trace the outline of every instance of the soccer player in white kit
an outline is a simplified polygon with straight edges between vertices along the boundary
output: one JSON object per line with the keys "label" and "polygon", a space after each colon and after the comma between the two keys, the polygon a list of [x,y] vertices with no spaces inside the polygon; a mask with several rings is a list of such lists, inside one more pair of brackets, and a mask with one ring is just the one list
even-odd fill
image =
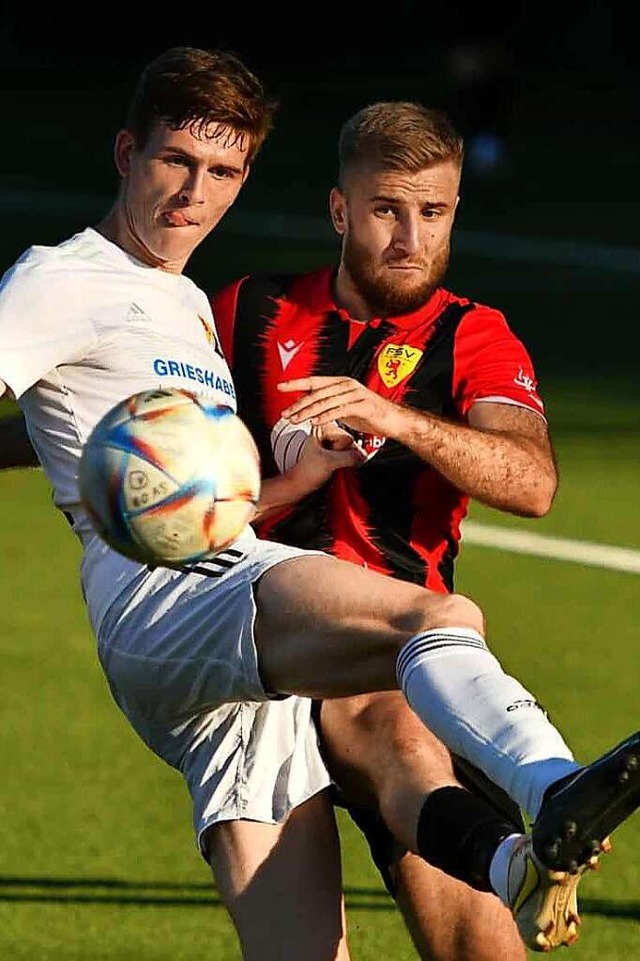
{"label": "soccer player in white kit", "polygon": [[[101,663],[115,700],[148,747],[183,774],[192,796],[195,833],[240,936],[245,958],[348,958],[341,899],[338,843],[326,790],[330,780],[319,753],[308,700],[401,687],[414,711],[448,747],[483,771],[533,818],[532,835],[521,835],[481,799],[458,787],[435,783],[421,810],[406,811],[404,844],[444,870],[483,890],[492,890],[511,908],[526,945],[546,951],[577,938],[576,883],[608,845],[608,835],[640,805],[640,731],[588,766],[581,766],[531,694],[504,671],[485,643],[483,614],[474,602],[458,594],[436,594],[324,555],[258,540],[249,526],[228,549],[196,570],[150,569],[114,553],[96,536],[78,499],[77,468],[83,442],[100,416],[125,396],[153,387],[183,387],[235,408],[234,385],[217,343],[214,320],[204,294],[182,272],[191,254],[234,202],[271,124],[273,107],[256,78],[231,54],[175,47],[147,65],[134,94],[124,129],[115,138],[115,162],[122,182],[114,205],[96,228],[88,228],[54,247],[31,247],[5,275],[0,292],[0,390],[16,397],[59,507],[82,543],[81,584]],[[327,451],[311,436],[305,455],[291,471],[265,484],[259,511],[292,502],[359,455],[354,450]],[[261,869],[266,858],[278,873],[278,883]],[[304,886],[293,869],[304,856]]]}

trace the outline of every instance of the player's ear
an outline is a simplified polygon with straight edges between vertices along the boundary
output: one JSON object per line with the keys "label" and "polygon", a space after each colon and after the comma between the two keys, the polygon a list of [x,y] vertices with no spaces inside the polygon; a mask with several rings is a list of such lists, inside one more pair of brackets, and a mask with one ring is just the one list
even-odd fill
{"label": "player's ear", "polygon": [[117,170],[121,177],[125,177],[129,175],[131,163],[131,155],[134,144],[134,140],[132,134],[126,130],[120,130],[116,136],[114,147],[114,162]]}
{"label": "player's ear", "polygon": [[331,218],[334,228],[339,235],[343,235],[346,228],[346,200],[339,188],[335,187],[330,191],[329,204]]}

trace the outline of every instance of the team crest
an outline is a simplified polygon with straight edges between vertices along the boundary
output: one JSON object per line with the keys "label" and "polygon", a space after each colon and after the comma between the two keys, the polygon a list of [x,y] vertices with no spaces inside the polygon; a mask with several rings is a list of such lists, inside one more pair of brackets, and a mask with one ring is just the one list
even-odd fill
{"label": "team crest", "polygon": [[385,385],[390,388],[400,383],[412,373],[423,355],[423,351],[410,345],[398,345],[390,343],[386,345],[379,355],[378,360],[378,371]]}
{"label": "team crest", "polygon": [[219,352],[217,344],[216,336],[213,330],[206,320],[202,316],[198,315],[198,318],[200,321],[204,330],[206,338],[208,343],[214,350]]}

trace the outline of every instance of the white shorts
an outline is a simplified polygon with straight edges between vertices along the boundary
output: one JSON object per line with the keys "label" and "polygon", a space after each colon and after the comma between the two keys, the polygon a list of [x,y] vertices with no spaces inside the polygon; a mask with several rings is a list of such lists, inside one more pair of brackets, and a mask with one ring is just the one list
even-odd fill
{"label": "white shorts", "polygon": [[187,573],[161,568],[150,570],[125,560],[94,539],[86,550],[82,570],[82,583],[90,618],[98,640],[98,654],[114,698],[140,737],[162,760],[183,773],[193,800],[194,829],[200,845],[206,828],[221,820],[247,819],[275,823],[283,821],[292,809],[332,783],[321,757],[309,699],[295,696],[275,697],[265,691],[260,677],[253,633],[256,610],[253,588],[259,576],[277,563],[309,552],[251,537],[243,538],[229,551]]}

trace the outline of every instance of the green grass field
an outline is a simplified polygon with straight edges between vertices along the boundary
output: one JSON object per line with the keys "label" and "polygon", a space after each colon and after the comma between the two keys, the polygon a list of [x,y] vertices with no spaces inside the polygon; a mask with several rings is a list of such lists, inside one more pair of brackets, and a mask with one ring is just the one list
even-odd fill
{"label": "green grass field", "polygon": [[[77,585],[78,548],[63,519],[52,509],[48,487],[40,471],[24,470],[0,474],[0,536],[4,560],[0,582],[0,631],[3,647],[2,755],[4,775],[1,787],[0,957],[20,961],[145,961],[230,960],[239,958],[235,937],[193,843],[187,797],[178,776],[155,759],[134,737],[112,703],[98,666]],[[582,759],[591,758],[638,725],[637,621],[639,584],[637,576],[466,545],[459,561],[458,587],[478,598],[486,608],[492,645],[504,664],[538,695]],[[475,506],[473,519],[627,547],[640,547],[640,517],[630,508],[637,491],[638,411],[585,391],[581,398],[558,387],[549,396],[558,426],[555,439],[562,475],[562,486],[550,516],[538,522],[517,520]],[[637,817],[618,830],[614,854],[582,883],[583,937],[571,954],[578,961],[621,961],[633,955],[640,933],[640,821]],[[382,953],[399,961],[416,957],[400,919],[370,863],[364,842],[347,818],[341,817],[349,923],[354,961],[371,961]]]}
{"label": "green grass field", "polygon": [[[111,700],[98,667],[77,584],[79,550],[64,521],[51,507],[48,487],[40,471],[26,470],[0,474],[0,533],[4,560],[0,591],[0,630],[3,646],[3,779],[1,788],[0,957],[22,961],[54,961],[238,959],[235,937],[192,840],[188,802],[179,777],[155,759],[129,730]],[[506,666],[535,691],[582,758],[589,759],[637,726],[637,577],[564,562],[533,558],[467,545],[460,559],[458,586],[481,600],[487,610],[492,644]],[[640,521],[629,509],[637,487],[637,435],[613,428],[600,435],[564,428],[555,438],[565,480],[552,513],[542,522],[503,520],[511,525],[631,547],[640,545]],[[631,956],[640,934],[640,821],[637,817],[618,830],[614,853],[582,884],[583,938],[571,952],[576,961],[616,961]],[[349,922],[354,961],[370,961],[381,954],[402,961],[416,957],[397,913],[369,862],[366,846],[347,818],[341,818]],[[476,507],[471,516],[496,523],[499,515]]]}
{"label": "green grass field", "polygon": [[[99,669],[78,588],[79,549],[62,518],[52,509],[48,487],[40,472],[27,470],[0,473],[0,541],[3,561],[0,582],[0,635],[2,639],[2,781],[0,785],[0,959],[19,961],[238,961],[237,942],[192,839],[188,799],[177,774],[165,767],[138,742],[113,704]],[[640,516],[636,510],[640,408],[637,401],[637,275],[540,264],[507,264],[488,257],[456,256],[450,278],[452,289],[502,307],[533,352],[547,403],[561,470],[561,489],[549,517],[533,523],[473,507],[473,519],[591,541],[640,549]],[[487,612],[491,644],[506,666],[537,694],[582,759],[590,759],[638,726],[637,618],[640,582],[637,576],[571,563],[512,554],[468,544],[462,549],[457,586],[477,598]],[[577,961],[630,961],[640,944],[640,815],[616,832],[614,854],[582,884],[583,936],[570,955]],[[416,956],[398,914],[371,865],[364,842],[348,820],[341,816],[349,926],[353,961],[409,961]],[[539,236],[615,237],[614,219],[621,215],[620,244],[637,235],[632,207],[600,204],[597,226],[576,190],[559,209],[553,193],[537,198],[532,180],[524,179],[522,208],[508,187],[506,216],[489,198],[461,214],[464,226],[535,230]],[[250,269],[312,269],[335,254],[327,243],[270,241],[221,229],[194,258],[191,275],[209,288]],[[36,203],[11,215],[0,248],[4,267],[30,242],[54,242],[85,222],[71,207],[67,216],[49,214]],[[278,209],[277,185],[284,182],[290,210],[293,161],[277,139],[242,205]],[[28,187],[43,173],[39,153],[32,147],[5,157],[5,178],[24,177]],[[83,141],[62,137],[59,143],[78,191],[95,182],[94,171],[83,167],[86,184],[76,178]],[[308,211],[322,216],[325,173],[300,184],[298,194]],[[57,129],[47,123],[45,113],[28,131],[33,143],[46,145]],[[47,168],[50,187],[65,183]],[[574,174],[568,161],[562,169],[567,184]],[[319,160],[328,166],[334,156],[325,149]],[[519,146],[524,161],[528,155],[526,137]],[[24,117],[23,104],[7,104]],[[544,141],[537,160],[545,161]]]}

